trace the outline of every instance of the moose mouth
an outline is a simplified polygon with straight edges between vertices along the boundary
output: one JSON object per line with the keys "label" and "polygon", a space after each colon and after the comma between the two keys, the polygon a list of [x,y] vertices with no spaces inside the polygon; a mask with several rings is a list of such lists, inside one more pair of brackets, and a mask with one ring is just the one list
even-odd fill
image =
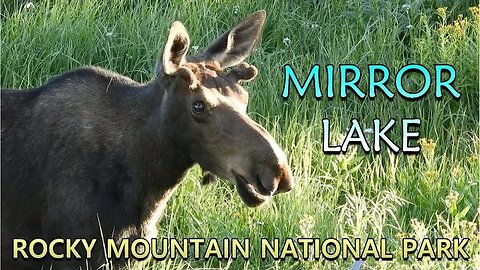
{"label": "moose mouth", "polygon": [[[260,205],[264,202],[270,198],[270,196],[260,194],[260,192],[265,193],[262,189],[259,193],[254,186],[246,180],[243,176],[232,170],[233,175],[235,176],[236,182],[236,187],[239,194],[241,198],[246,205],[250,207],[255,207]],[[263,189],[259,179],[255,180],[259,183],[256,183],[257,188]]]}

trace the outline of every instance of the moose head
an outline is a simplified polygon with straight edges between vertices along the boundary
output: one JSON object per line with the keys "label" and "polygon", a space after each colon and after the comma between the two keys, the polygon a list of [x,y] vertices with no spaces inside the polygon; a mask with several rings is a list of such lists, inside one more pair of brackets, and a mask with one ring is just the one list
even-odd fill
{"label": "moose head", "polygon": [[267,14],[262,10],[251,15],[215,40],[201,55],[187,56],[190,42],[189,36],[184,26],[178,21],[173,23],[160,59],[156,65],[157,80],[165,91],[162,98],[163,112],[167,112],[174,121],[182,125],[177,127],[176,138],[185,148],[190,159],[200,165],[207,175],[217,175],[230,181],[236,188],[243,201],[249,206],[256,207],[274,195],[291,190],[294,185],[292,174],[285,154],[266,129],[253,120],[247,115],[248,93],[240,83],[252,80],[257,76],[257,68],[243,61],[251,52],[260,36]]}

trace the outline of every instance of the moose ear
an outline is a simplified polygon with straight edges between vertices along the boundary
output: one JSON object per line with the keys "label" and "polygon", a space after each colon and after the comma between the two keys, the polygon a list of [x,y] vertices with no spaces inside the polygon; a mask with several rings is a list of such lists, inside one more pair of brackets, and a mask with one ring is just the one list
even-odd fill
{"label": "moose ear", "polygon": [[171,26],[168,38],[164,46],[162,56],[160,60],[157,65],[157,75],[163,74],[170,75],[174,74],[183,63],[185,63],[185,57],[189,47],[190,42],[188,33],[182,23],[174,21]]}
{"label": "moose ear", "polygon": [[228,31],[218,38],[209,46],[205,52],[205,56],[220,63],[222,68],[233,66],[243,61],[251,52],[256,42],[260,36],[266,17],[266,12],[262,10],[251,15],[239,23],[229,31]]}

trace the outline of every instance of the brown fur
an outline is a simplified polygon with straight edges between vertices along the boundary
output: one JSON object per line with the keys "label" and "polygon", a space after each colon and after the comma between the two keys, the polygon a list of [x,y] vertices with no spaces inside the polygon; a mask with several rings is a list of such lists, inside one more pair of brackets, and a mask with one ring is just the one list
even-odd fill
{"label": "brown fur", "polygon": [[[248,94],[237,81],[222,69],[240,64],[249,54],[259,36],[265,17],[265,12],[257,12],[224,34],[207,49],[205,54],[186,60],[189,41],[188,33],[181,23],[174,22],[157,67],[157,78],[146,84],[141,84],[113,72],[93,67],[81,68],[59,76],[42,86],[34,89],[1,91],[2,154],[1,159],[1,251],[2,269],[76,269],[80,266],[85,268],[85,260],[55,260],[48,257],[42,260],[24,259],[12,260],[12,242],[15,237],[30,241],[38,237],[50,241],[56,238],[81,238],[98,240],[89,264],[94,270],[105,263],[102,246],[102,236],[116,240],[157,237],[156,225],[170,197],[181,182],[186,171],[194,164],[199,164],[205,172],[206,183],[219,176],[234,184],[244,203],[252,207],[258,206],[275,194],[289,191],[295,183],[285,155],[270,134],[246,114]],[[126,260],[113,260],[116,269],[125,264]],[[235,44],[228,43],[234,38]]]}

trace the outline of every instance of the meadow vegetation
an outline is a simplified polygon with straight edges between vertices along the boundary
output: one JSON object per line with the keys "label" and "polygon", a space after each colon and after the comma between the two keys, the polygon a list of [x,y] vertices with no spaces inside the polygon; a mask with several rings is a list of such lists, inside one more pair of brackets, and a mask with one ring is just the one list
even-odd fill
{"label": "meadow vegetation", "polygon": [[[3,88],[24,88],[40,86],[55,75],[83,65],[98,65],[144,82],[153,78],[153,69],[172,21],[181,20],[190,32],[192,54],[197,52],[237,21],[256,10],[265,9],[268,15],[263,38],[248,61],[258,67],[261,75],[245,86],[250,93],[249,115],[268,129],[286,152],[295,175],[297,185],[290,194],[278,196],[261,208],[247,208],[230,185],[223,180],[204,187],[200,185],[200,169],[195,166],[171,200],[158,227],[160,237],[250,238],[255,244],[262,238],[333,237],[386,238],[391,251],[398,250],[402,238],[469,237],[468,250],[472,257],[469,261],[402,260],[397,256],[391,261],[367,260],[362,269],[480,269],[479,198],[479,156],[480,152],[479,95],[479,53],[480,7],[476,1],[388,1],[372,0],[279,1],[151,0],[85,1],[45,0],[26,8],[24,1],[2,2],[0,83]],[[412,102],[401,98],[388,99],[381,94],[374,99],[361,99],[353,94],[347,98],[315,99],[312,90],[302,99],[293,94],[287,99],[282,98],[284,64],[292,64],[302,81],[313,64],[325,65],[356,64],[365,72],[368,64],[384,64],[395,74],[403,65],[417,63],[426,66],[433,74],[434,64],[451,64],[457,71],[455,87],[462,95],[459,100],[449,96],[437,100],[433,94]],[[405,117],[420,117],[421,153],[417,155],[394,154],[386,150],[379,154],[364,153],[360,148],[352,148],[345,155],[325,155],[322,150],[322,119],[330,118],[334,140],[344,137],[353,117],[366,129],[371,128],[373,118],[379,118],[385,123],[391,118],[398,120]],[[261,260],[258,249],[253,248],[250,260],[180,259],[150,262],[144,269],[184,269],[197,268],[248,269],[348,269],[354,264],[354,259],[332,261],[320,260]],[[411,89],[418,89],[423,82],[411,75],[404,83]],[[391,134],[393,140],[400,141],[401,131],[398,127]],[[363,76],[359,87],[366,90],[367,76]],[[394,89],[393,80],[389,80],[389,89]],[[326,77],[322,76],[320,84],[325,85]]]}

